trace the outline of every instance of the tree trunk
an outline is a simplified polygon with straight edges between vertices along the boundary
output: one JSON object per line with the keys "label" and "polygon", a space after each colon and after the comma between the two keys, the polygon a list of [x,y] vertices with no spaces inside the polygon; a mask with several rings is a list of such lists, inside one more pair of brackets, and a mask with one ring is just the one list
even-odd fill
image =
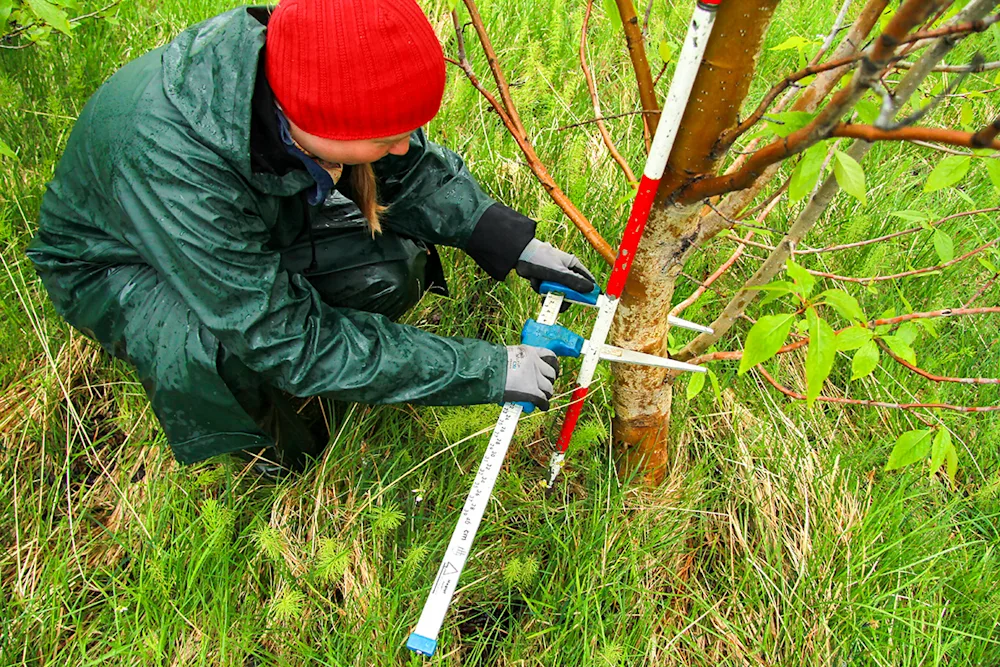
{"label": "tree trunk", "polygon": [[[666,355],[667,320],[682,255],[696,236],[700,204],[680,208],[669,204],[670,195],[688,179],[689,175],[717,170],[719,160],[711,156],[713,146],[720,133],[734,124],[753,77],[761,46],[778,0],[729,0],[720,7],[706,53],[692,90],[658,194],[657,201],[640,244],[611,334],[614,345],[659,355]],[[621,364],[615,368],[614,403],[615,408],[614,435],[620,468],[627,474],[637,470],[648,484],[661,482],[669,456],[668,439],[672,389],[664,370]]]}

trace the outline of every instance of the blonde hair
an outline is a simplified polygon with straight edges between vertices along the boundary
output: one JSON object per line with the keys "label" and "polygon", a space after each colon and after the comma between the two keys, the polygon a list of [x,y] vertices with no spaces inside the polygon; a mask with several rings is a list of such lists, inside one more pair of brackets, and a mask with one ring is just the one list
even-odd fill
{"label": "blonde hair", "polygon": [[377,196],[377,182],[372,166],[367,164],[353,165],[350,169],[350,183],[353,201],[357,204],[367,221],[373,236],[382,231],[380,218],[389,207],[379,204]]}

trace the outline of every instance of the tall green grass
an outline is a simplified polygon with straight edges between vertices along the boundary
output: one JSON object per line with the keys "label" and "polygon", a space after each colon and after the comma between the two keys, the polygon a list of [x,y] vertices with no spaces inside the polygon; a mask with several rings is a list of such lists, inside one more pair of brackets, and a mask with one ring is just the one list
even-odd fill
{"label": "tall green grass", "polygon": [[[122,4],[118,25],[93,23],[47,48],[0,53],[0,135],[19,155],[0,163],[0,439],[0,665],[419,665],[403,647],[433,578],[498,408],[351,407],[341,420],[322,461],[301,477],[269,484],[227,456],[184,469],[173,462],[134,375],[59,321],[24,257],[44,187],[84,101],[117,67],[232,3],[163,1]],[[563,480],[552,493],[539,488],[559,414],[534,416],[522,421],[432,662],[453,665],[975,665],[1000,661],[998,418],[792,404],[752,374],[737,378],[734,365],[714,364],[722,390],[674,401],[675,468],[658,489],[641,489],[618,477],[610,450],[610,369],[602,368]],[[612,243],[621,235],[628,187],[591,127],[558,130],[593,114],[576,58],[583,3],[504,0],[481,6],[525,123],[552,174]],[[606,268],[547,198],[497,117],[455,68],[451,70],[443,111],[429,127],[432,138],[462,153],[488,192],[540,221],[540,235],[580,256],[606,278]],[[812,247],[854,241],[908,226],[891,213],[906,209],[948,213],[996,204],[997,195],[979,158],[961,186],[926,195],[920,188],[940,155],[915,145],[879,145],[867,156],[868,204],[840,195],[807,241]],[[520,280],[494,285],[460,253],[445,251],[451,298],[427,297],[408,320],[436,332],[510,342],[539,301]],[[914,343],[922,366],[941,375],[1000,376],[998,319],[941,320]],[[971,260],[941,274],[867,288],[848,287],[871,315],[961,305],[991,274]],[[858,397],[990,405],[1000,402],[997,388],[931,384],[893,366],[852,384],[847,360],[840,358],[826,391]],[[951,429],[962,454],[955,488],[921,469],[883,473],[895,436],[935,419]],[[889,243],[807,260],[808,267],[862,276],[937,264],[928,232]],[[613,22],[597,7],[588,43],[606,114],[636,109],[633,76]],[[767,46],[824,32],[838,3],[786,1],[770,29]],[[756,265],[754,250],[686,316],[708,321]],[[649,39],[679,46],[690,7],[656,1]],[[928,122],[956,125],[968,100],[979,123],[998,114],[995,92],[948,99]],[[1000,227],[995,214],[945,223],[960,251],[997,237]],[[733,250],[721,239],[691,261],[678,293],[683,298]],[[795,51],[764,51],[750,102],[798,63]],[[633,115],[610,122],[613,135],[635,170],[644,161],[640,121]],[[801,356],[788,355],[770,366],[786,384],[802,390]],[[443,1],[424,5],[452,54],[455,48]],[[989,33],[958,49],[950,61],[963,62],[977,43],[994,60],[997,43]],[[782,201],[765,223],[780,230],[800,206]],[[466,28],[470,56],[481,80],[489,81],[483,56]],[[593,315],[571,311],[562,322],[585,332]],[[988,74],[971,76],[965,88],[986,91],[997,84]],[[722,348],[737,349],[748,328],[741,326]],[[996,287],[976,303],[996,304]],[[559,389],[571,388],[571,369]]]}

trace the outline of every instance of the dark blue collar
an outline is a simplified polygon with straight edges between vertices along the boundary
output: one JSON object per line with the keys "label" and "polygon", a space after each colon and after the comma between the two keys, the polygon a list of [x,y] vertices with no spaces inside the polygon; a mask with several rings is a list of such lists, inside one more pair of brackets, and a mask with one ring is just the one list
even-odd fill
{"label": "dark blue collar", "polygon": [[331,175],[313,159],[296,146],[291,136],[288,122],[284,115],[279,109],[275,108],[275,112],[277,116],[282,140],[288,153],[298,158],[315,181],[315,189],[308,197],[309,204],[314,206],[324,201],[334,188],[335,184]]}

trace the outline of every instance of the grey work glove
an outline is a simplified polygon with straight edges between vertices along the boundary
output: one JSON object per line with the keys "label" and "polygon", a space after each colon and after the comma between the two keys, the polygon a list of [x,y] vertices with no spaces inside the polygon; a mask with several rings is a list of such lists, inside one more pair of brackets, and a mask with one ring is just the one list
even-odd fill
{"label": "grey work glove", "polygon": [[546,411],[549,407],[549,401],[553,392],[553,383],[559,373],[558,357],[549,349],[526,345],[507,346],[508,359],[506,380],[503,398],[503,402],[528,402]]}
{"label": "grey work glove", "polygon": [[538,293],[541,281],[554,281],[580,293],[592,292],[596,284],[594,277],[574,255],[562,251],[537,239],[532,239],[522,252],[515,267],[517,274],[530,281],[533,289]]}

